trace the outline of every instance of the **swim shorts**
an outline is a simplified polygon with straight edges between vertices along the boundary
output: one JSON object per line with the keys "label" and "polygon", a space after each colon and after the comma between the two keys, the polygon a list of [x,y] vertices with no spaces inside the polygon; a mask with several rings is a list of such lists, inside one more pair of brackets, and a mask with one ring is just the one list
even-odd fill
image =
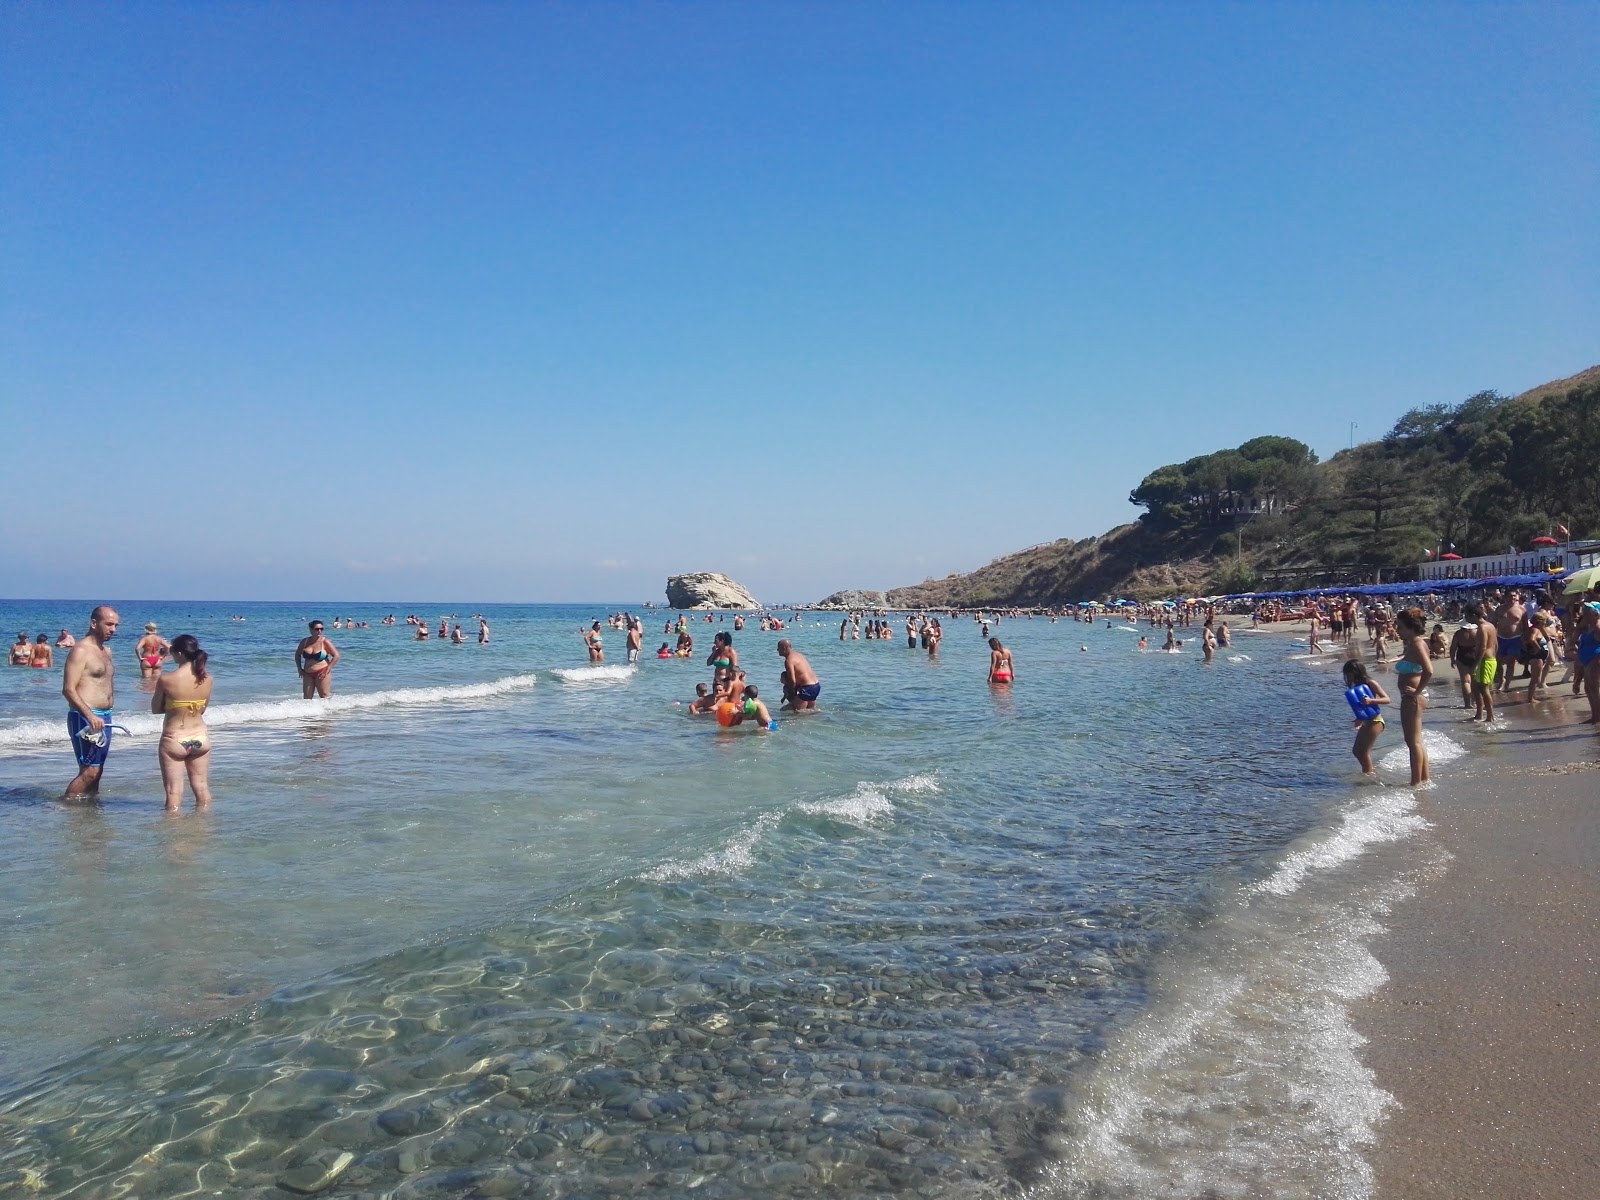
{"label": "swim shorts", "polygon": [[1516,661],[1521,658],[1523,647],[1521,636],[1515,637],[1498,637],[1498,657],[1508,661]]}
{"label": "swim shorts", "polygon": [[820,695],[821,685],[819,682],[796,688],[794,693],[797,701],[806,702],[815,702]]}
{"label": "swim shorts", "polygon": [[1497,658],[1490,656],[1480,659],[1473,673],[1472,678],[1474,682],[1487,686],[1493,684],[1498,668]]}
{"label": "swim shorts", "polygon": [[76,759],[80,768],[104,767],[109,751],[112,734],[110,725],[111,710],[95,710],[106,724],[100,732],[98,740],[94,740],[89,721],[75,708],[67,713],[67,726]]}

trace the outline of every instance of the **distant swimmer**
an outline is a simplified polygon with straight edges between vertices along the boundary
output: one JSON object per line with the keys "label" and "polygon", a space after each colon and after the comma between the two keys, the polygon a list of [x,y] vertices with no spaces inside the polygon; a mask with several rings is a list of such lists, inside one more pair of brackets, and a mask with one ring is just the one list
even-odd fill
{"label": "distant swimmer", "polygon": [[203,715],[211,699],[214,680],[206,671],[208,656],[193,635],[181,634],[171,642],[171,653],[177,669],[158,678],[151,704],[151,712],[165,715],[157,754],[166,795],[166,812],[177,812],[181,807],[186,777],[199,810],[209,807],[212,799],[208,782],[210,741]]}
{"label": "distant swimmer", "polygon": [[310,634],[299,642],[295,654],[296,666],[302,680],[303,698],[308,700],[317,697],[326,698],[331,695],[331,672],[340,660],[339,652],[332,642],[325,638],[323,622],[314,620],[308,623]]}
{"label": "distant swimmer", "polygon": [[55,642],[55,648],[70,648],[76,644],[76,640],[70,633],[68,629],[62,628]]}
{"label": "distant swimmer", "polygon": [[1148,648],[1148,640],[1146,636],[1141,636],[1138,643],[1138,648],[1143,650]]}
{"label": "distant swimmer", "polygon": [[1011,684],[1014,680],[1014,666],[1011,651],[1005,647],[997,637],[989,637],[988,642],[991,653],[988,676],[988,681],[991,685],[1000,684]]}
{"label": "distant swimmer", "polygon": [[821,685],[817,675],[806,657],[794,648],[788,639],[781,639],[777,645],[777,653],[784,659],[785,667],[780,677],[783,687],[784,700],[780,707],[795,713],[809,713],[817,711],[816,702],[820,695]]}
{"label": "distant swimmer", "polygon": [[1217,645],[1222,648],[1228,648],[1231,643],[1231,637],[1227,623],[1225,621],[1219,623],[1216,630],[1216,635]]}
{"label": "distant swimmer", "polygon": [[600,630],[600,622],[595,619],[587,631],[583,631],[582,635],[587,648],[590,663],[597,663],[602,662],[604,658],[602,637]]}
{"label": "distant swimmer", "polygon": [[98,606],[91,613],[88,633],[69,652],[64,668],[62,693],[68,704],[67,727],[79,769],[77,776],[68,784],[62,799],[91,798],[97,793],[111,743],[112,731],[109,726],[114,700],[114,663],[107,644],[115,635],[120,621],[119,614],[108,606]]}
{"label": "distant swimmer", "polygon": [[414,640],[429,640],[430,636],[429,627],[425,624],[419,622],[416,626],[417,631]]}
{"label": "distant swimmer", "polygon": [[1358,660],[1350,660],[1344,664],[1343,675],[1346,686],[1345,697],[1354,714],[1354,724],[1357,734],[1352,750],[1365,775],[1375,777],[1376,770],[1371,754],[1372,748],[1385,723],[1379,706],[1391,702],[1381,685],[1369,677],[1365,665]]}
{"label": "distant swimmer", "polygon": [[657,652],[656,657],[659,659],[670,659],[674,656],[669,643],[663,642]]}
{"label": "distant swimmer", "polygon": [[135,653],[140,664],[141,677],[153,678],[160,673],[161,667],[169,652],[169,645],[159,634],[158,625],[154,622],[149,622],[144,627],[144,634],[135,644]]}

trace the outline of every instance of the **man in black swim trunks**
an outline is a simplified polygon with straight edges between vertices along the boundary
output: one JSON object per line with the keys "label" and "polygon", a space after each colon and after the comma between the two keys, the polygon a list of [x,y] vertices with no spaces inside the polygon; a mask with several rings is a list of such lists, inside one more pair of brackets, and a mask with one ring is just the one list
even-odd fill
{"label": "man in black swim trunks", "polygon": [[789,639],[782,639],[777,645],[777,652],[785,660],[785,669],[780,677],[783,685],[784,701],[780,708],[796,713],[815,712],[817,699],[820,694],[821,685],[814,670],[805,656],[794,649]]}

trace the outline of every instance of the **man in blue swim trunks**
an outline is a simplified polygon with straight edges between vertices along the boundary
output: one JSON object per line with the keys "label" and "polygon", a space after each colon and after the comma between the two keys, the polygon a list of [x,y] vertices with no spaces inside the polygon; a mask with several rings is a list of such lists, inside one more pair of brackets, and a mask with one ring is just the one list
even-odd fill
{"label": "man in blue swim trunks", "polygon": [[91,799],[97,792],[111,742],[110,721],[114,699],[114,663],[107,644],[117,631],[120,618],[115,610],[103,605],[92,610],[88,634],[74,645],[66,659],[62,692],[69,705],[67,727],[79,768],[78,774],[66,789],[63,799]]}
{"label": "man in blue swim trunks", "polygon": [[785,669],[780,677],[783,685],[784,701],[780,708],[795,713],[817,712],[816,702],[821,690],[821,685],[814,670],[805,656],[794,649],[789,639],[782,639],[777,645],[777,652],[785,660]]}
{"label": "man in blue swim trunks", "polygon": [[1519,663],[1523,661],[1523,648],[1522,635],[1527,614],[1518,592],[1508,591],[1496,610],[1493,620],[1497,636],[1497,657],[1499,665],[1499,676],[1497,680],[1497,690],[1501,692],[1509,691]]}

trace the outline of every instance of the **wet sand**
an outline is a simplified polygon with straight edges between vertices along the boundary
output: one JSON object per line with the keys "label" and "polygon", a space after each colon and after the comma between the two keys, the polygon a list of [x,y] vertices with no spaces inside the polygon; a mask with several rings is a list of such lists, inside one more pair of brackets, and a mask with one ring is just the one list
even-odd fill
{"label": "wet sand", "polygon": [[1374,949],[1392,977],[1358,1013],[1360,1030],[1371,1039],[1362,1056],[1400,1105],[1381,1126],[1373,1158],[1380,1200],[1492,1198],[1507,1200],[1600,1196],[1600,737],[1590,727],[1564,723],[1543,728],[1527,724],[1508,734],[1558,766],[1530,765],[1511,773],[1455,780],[1421,796],[1421,809],[1454,859],[1395,912]]}

